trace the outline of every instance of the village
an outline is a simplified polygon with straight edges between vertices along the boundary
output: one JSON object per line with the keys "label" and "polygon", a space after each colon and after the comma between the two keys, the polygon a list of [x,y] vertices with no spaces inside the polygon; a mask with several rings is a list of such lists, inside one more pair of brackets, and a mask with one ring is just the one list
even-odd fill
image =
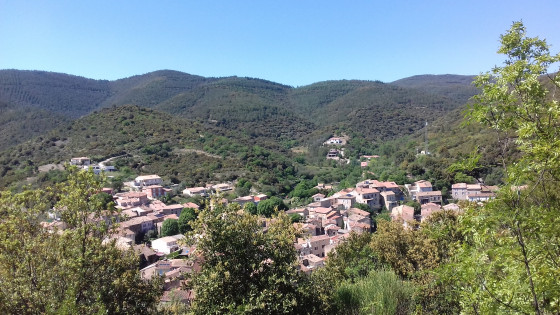
{"label": "village", "polygon": [[[494,197],[498,187],[475,184],[457,183],[453,185],[451,193],[453,202],[444,205],[441,191],[434,191],[429,181],[422,180],[402,186],[390,181],[366,180],[357,183],[355,187],[334,191],[335,186],[330,184],[318,184],[315,188],[321,192],[312,196],[312,202],[304,206],[285,210],[286,214],[299,218],[292,224],[303,233],[293,242],[297,253],[300,271],[309,274],[314,270],[323,266],[330,253],[338,246],[344,246],[344,241],[353,233],[373,233],[374,225],[372,215],[385,211],[390,215],[391,220],[401,222],[405,228],[415,228],[435,212],[446,210],[460,212],[459,201],[484,202]],[[121,215],[109,214],[103,218],[107,224],[118,223],[118,227],[107,241],[115,240],[118,247],[124,250],[133,248],[139,258],[140,275],[147,280],[157,275],[164,277],[164,293],[162,303],[178,299],[187,304],[194,297],[192,291],[183,289],[184,275],[201,269],[198,261],[183,259],[196,254],[196,248],[185,245],[185,235],[181,233],[173,235],[162,235],[162,227],[166,221],[177,221],[185,209],[202,210],[197,203],[189,202],[180,204],[164,203],[161,199],[173,195],[173,189],[164,186],[162,178],[156,174],[139,176],[125,184],[126,191],[115,191],[110,188],[105,188],[101,191],[111,196]],[[256,205],[270,197],[264,194],[254,194],[238,197],[229,201],[221,196],[234,190],[234,183],[216,183],[198,187],[188,187],[181,191],[183,197],[201,200],[213,199],[223,203],[237,203],[242,208],[251,203]],[[90,169],[95,173],[115,171],[114,167],[93,165],[88,157],[80,157],[71,159],[70,164],[86,169]],[[43,222],[44,226],[51,229],[64,230],[66,226],[54,210],[50,216],[50,222]],[[271,219],[262,217],[262,228],[266,231]],[[406,203],[415,202],[420,207],[419,211]],[[367,161],[378,156],[364,156]],[[147,241],[147,236],[160,236]]]}

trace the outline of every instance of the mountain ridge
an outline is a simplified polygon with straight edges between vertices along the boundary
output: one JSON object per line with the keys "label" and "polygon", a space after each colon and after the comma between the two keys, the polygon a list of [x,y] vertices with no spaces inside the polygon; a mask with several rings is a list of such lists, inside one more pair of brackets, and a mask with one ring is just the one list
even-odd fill
{"label": "mountain ridge", "polygon": [[[313,133],[325,134],[340,129],[360,133],[372,141],[389,139],[421,130],[424,120],[433,120],[461,106],[464,93],[474,93],[466,83],[468,79],[463,76],[443,77],[433,76],[404,79],[399,82],[385,83],[378,81],[348,80],[330,80],[296,88],[267,80],[234,76],[218,78],[199,76],[172,70],[160,70],[112,81],[91,79],[61,73],[25,70],[0,70],[0,101],[10,110],[29,111],[37,110],[41,127],[34,132],[16,137],[17,141],[7,141],[0,139],[0,149],[9,147],[55,127],[63,121],[71,121],[108,107],[131,104],[154,109],[206,123],[211,122],[223,127],[242,131],[255,137],[267,137],[274,141],[289,142],[306,142],[306,135]],[[459,96],[452,94],[458,89]],[[440,84],[449,84],[445,88]]]}

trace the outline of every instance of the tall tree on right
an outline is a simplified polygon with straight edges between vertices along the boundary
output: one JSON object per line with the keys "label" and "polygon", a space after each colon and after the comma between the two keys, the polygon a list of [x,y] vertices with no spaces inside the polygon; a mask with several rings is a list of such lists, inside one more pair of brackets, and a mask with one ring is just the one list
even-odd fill
{"label": "tall tree on right", "polygon": [[[472,206],[461,219],[465,240],[455,256],[455,263],[449,266],[449,276],[457,279],[457,290],[461,297],[461,305],[465,313],[486,314],[513,313],[560,314],[560,218],[560,107],[556,93],[560,85],[560,77],[557,72],[551,74],[551,67],[560,61],[560,54],[551,54],[547,42],[536,37],[527,37],[523,22],[514,22],[510,29],[501,38],[501,46],[498,52],[507,56],[504,65],[478,77],[474,83],[481,91],[468,111],[467,118],[496,130],[505,153],[508,146],[515,145],[523,153],[518,161],[511,162],[506,155],[503,161],[506,177],[506,186],[501,189],[496,199],[482,206]],[[472,166],[465,165],[465,172]]]}

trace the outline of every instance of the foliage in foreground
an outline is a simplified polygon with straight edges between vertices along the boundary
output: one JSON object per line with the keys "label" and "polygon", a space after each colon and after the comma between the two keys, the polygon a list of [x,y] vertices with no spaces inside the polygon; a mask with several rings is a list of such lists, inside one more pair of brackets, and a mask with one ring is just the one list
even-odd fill
{"label": "foliage in foreground", "polygon": [[[0,314],[86,314],[99,313],[126,314],[149,313],[153,311],[161,293],[159,281],[142,281],[137,270],[138,260],[133,251],[123,252],[116,247],[114,242],[102,243],[110,230],[103,217],[109,214],[102,208],[103,200],[95,197],[102,187],[100,180],[94,177],[93,173],[72,170],[67,182],[49,191],[27,191],[14,195],[8,192],[0,192]],[[58,200],[54,208],[61,210],[62,219],[70,229],[52,233],[39,223],[51,207],[51,200]]]}
{"label": "foliage in foreground", "polygon": [[413,284],[409,282],[401,280],[394,272],[387,270],[370,272],[366,277],[358,279],[356,282],[346,280],[340,284],[336,291],[336,301],[339,303],[338,308],[341,314],[388,314],[402,315],[412,313],[414,304],[413,299],[415,288]]}
{"label": "foliage in foreground", "polygon": [[560,215],[560,158],[560,106],[554,93],[560,86],[560,75],[549,73],[549,67],[560,60],[560,54],[552,55],[546,42],[537,38],[527,37],[525,28],[521,22],[515,22],[507,33],[501,36],[501,46],[498,52],[506,55],[505,65],[479,77],[474,83],[484,91],[476,100],[468,114],[470,119],[493,129],[498,136],[507,135],[500,142],[504,151],[514,143],[522,153],[521,160],[511,165],[504,163],[507,184],[496,199],[482,207],[471,207],[461,221],[466,240],[447,273],[449,278],[458,278],[455,288],[459,295],[462,308],[465,313],[481,314],[558,314],[560,310],[560,266],[558,258],[560,254]]}
{"label": "foliage in foreground", "polygon": [[191,233],[195,242],[199,259],[203,260],[202,271],[192,277],[192,287],[196,293],[196,298],[191,307],[191,312],[195,314],[239,314],[243,313],[262,314],[277,314],[290,313],[295,314],[318,313],[321,309],[314,298],[309,279],[297,270],[296,255],[293,242],[296,231],[287,215],[281,214],[268,220],[268,229],[264,231],[261,219],[242,210],[236,205],[217,205],[212,209],[201,211]]}

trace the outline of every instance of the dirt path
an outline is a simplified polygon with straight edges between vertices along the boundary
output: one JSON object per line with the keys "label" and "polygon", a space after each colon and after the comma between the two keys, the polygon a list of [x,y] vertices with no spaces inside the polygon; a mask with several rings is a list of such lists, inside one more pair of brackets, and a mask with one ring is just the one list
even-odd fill
{"label": "dirt path", "polygon": [[221,156],[209,153],[202,150],[194,149],[179,149],[174,151],[177,153],[189,153],[193,152],[199,154],[205,155],[210,157],[219,159],[223,159],[223,157]]}

